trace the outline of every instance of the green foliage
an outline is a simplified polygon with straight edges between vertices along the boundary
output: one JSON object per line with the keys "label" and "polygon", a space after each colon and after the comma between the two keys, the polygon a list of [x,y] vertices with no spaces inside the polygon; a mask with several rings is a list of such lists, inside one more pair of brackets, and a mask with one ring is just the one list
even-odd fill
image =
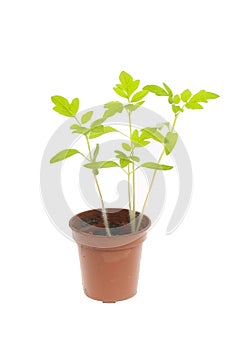
{"label": "green foliage", "polygon": [[178,134],[176,133],[168,132],[166,135],[165,139],[164,140],[164,148],[166,155],[169,155],[171,153],[175,146],[178,139]]}
{"label": "green foliage", "polygon": [[128,73],[124,71],[122,71],[119,76],[119,79],[123,87],[126,91],[128,90],[129,86],[131,86],[133,80],[132,76]]}
{"label": "green foliage", "polygon": [[171,89],[167,84],[163,83],[164,87],[168,94],[168,96],[171,96],[172,98],[173,94],[173,93]]}
{"label": "green foliage", "polygon": [[214,93],[205,91],[206,90],[202,90],[200,91],[191,97],[190,102],[208,102],[209,99],[215,99],[219,97],[220,96]]}
{"label": "green foliage", "polygon": [[159,164],[154,162],[148,162],[141,164],[140,168],[141,167],[148,168],[156,170],[169,170],[173,168],[173,166]]}
{"label": "green foliage", "polygon": [[80,126],[76,124],[72,124],[74,125],[71,125],[70,129],[71,129],[73,133],[83,134],[87,134],[89,131],[89,129],[85,127]]}
{"label": "green foliage", "polygon": [[88,111],[88,112],[84,114],[81,118],[81,123],[84,124],[88,122],[89,122],[92,117],[93,113],[93,111]]}
{"label": "green foliage", "polygon": [[121,88],[123,87],[119,87],[117,86],[113,88],[116,93],[120,96],[124,98],[128,98],[128,96],[126,92],[123,92],[125,91]]}
{"label": "green foliage", "polygon": [[89,139],[93,139],[101,136],[108,133],[113,132],[119,132],[114,128],[109,126],[105,126],[102,125],[95,127],[91,129],[90,130],[89,135]]}
{"label": "green foliage", "polygon": [[157,125],[156,124],[156,129],[159,130],[161,130],[165,127],[170,131],[171,126],[169,122],[164,122],[162,123],[161,123]]}
{"label": "green foliage", "polygon": [[[129,156],[124,153],[124,152],[117,150],[115,150],[116,156],[116,158],[120,158],[118,159],[128,161],[123,163],[123,164],[127,164],[125,166],[129,164],[131,161],[138,162],[140,161],[140,158],[134,155],[129,155]],[[128,149],[127,151],[130,151],[132,149],[130,147],[130,150]]]}
{"label": "green foliage", "polygon": [[101,125],[106,119],[107,118],[101,117],[103,118],[99,118],[91,123],[90,127],[91,129]]}
{"label": "green foliage", "polygon": [[[58,162],[78,153],[82,155],[89,162],[84,165],[87,169],[91,169],[98,187],[103,209],[104,204],[97,180],[96,176],[99,172],[99,169],[117,167],[121,168],[128,176],[128,190],[130,213],[130,219],[134,224],[135,210],[135,171],[140,168],[148,168],[153,170],[154,174],[143,207],[144,208],[147,202],[157,170],[171,170],[173,167],[169,165],[160,164],[162,158],[164,154],[169,155],[173,151],[178,139],[178,134],[174,131],[176,122],[180,114],[184,112],[184,108],[193,109],[203,109],[202,104],[219,97],[217,94],[205,90],[201,90],[193,95],[189,89],[184,90],[181,94],[174,94],[171,88],[164,82],[162,86],[156,85],[146,85],[143,89],[139,88],[140,80],[134,80],[132,76],[124,70],[119,74],[119,83],[113,88],[117,95],[128,100],[123,104],[118,101],[112,101],[105,104],[105,110],[102,116],[92,121],[93,111],[89,111],[83,114],[79,121],[76,115],[79,109],[79,99],[75,98],[70,102],[65,98],[61,96],[52,96],[51,99],[54,104],[53,110],[67,117],[74,117],[76,123],[71,125],[71,131],[85,136],[88,150],[88,157],[75,149],[70,149],[64,150],[56,154],[50,161],[52,163]],[[147,126],[141,130],[133,130],[132,117],[133,112],[144,103],[144,99],[149,92],[153,93],[157,96],[166,96],[174,115],[174,120],[172,125],[168,122],[162,123],[153,127]],[[115,156],[118,162],[110,160],[97,161],[100,149],[99,144],[96,144],[95,150],[91,152],[91,140],[102,136],[111,132],[118,132],[128,137],[127,141],[122,143],[122,150],[115,150]],[[135,167],[135,162],[140,162],[140,158],[135,153],[136,147],[144,147],[148,145],[151,140],[161,143],[163,148],[158,163],[154,162],[146,162]],[[103,125],[107,120],[118,113],[122,113],[124,108],[128,114],[129,126],[129,136],[108,125]],[[89,127],[83,126],[91,121]],[[105,225],[108,229],[107,217]],[[140,221],[139,223],[136,229],[140,228]],[[129,188],[132,184],[132,190]],[[133,231],[135,229],[133,224]]]}
{"label": "green foliage", "polygon": [[117,113],[121,113],[123,110],[123,104],[118,101],[114,101],[107,103],[103,106],[108,109],[104,113],[103,117],[105,120],[110,117],[111,117]]}
{"label": "green foliage", "polygon": [[100,161],[98,162],[93,162],[85,164],[84,167],[91,169],[110,168],[111,167],[119,167],[119,166],[116,162],[112,161]]}
{"label": "green foliage", "polygon": [[138,130],[134,130],[132,134],[131,135],[131,140],[135,148],[136,147],[143,147],[149,144],[149,141],[145,141],[145,138],[141,135],[139,135],[139,131]]}
{"label": "green foliage", "polygon": [[169,96],[168,99],[169,104],[173,104],[174,103],[174,99],[173,96]]}
{"label": "green foliage", "polygon": [[155,85],[147,85],[142,89],[145,90],[146,90],[155,94],[158,96],[168,96],[168,92],[159,86]]}
{"label": "green foliage", "polygon": [[97,157],[99,153],[99,144],[96,144],[96,147],[93,154],[93,161],[96,161]]}
{"label": "green foliage", "polygon": [[132,80],[128,87],[128,92],[130,97],[138,88],[140,83],[140,80]]}
{"label": "green foliage", "polygon": [[149,127],[142,129],[142,137],[145,141],[145,139],[150,139],[150,138],[158,142],[163,143],[164,141],[164,137],[158,130],[158,128],[154,128]]}
{"label": "green foliage", "polygon": [[[138,89],[140,82],[140,80],[133,80],[132,76],[128,73],[124,71],[122,71],[119,76],[119,78],[120,84],[115,84],[117,85],[113,88],[116,93],[120,96],[129,100],[130,100],[131,95]],[[136,102],[141,100],[141,97],[140,99],[136,101],[132,101],[132,102]]]}
{"label": "green foliage", "polygon": [[180,97],[178,94],[174,96],[173,99],[175,104],[181,103],[180,102],[181,98]]}
{"label": "green foliage", "polygon": [[211,92],[207,92],[206,90],[200,90],[199,92],[192,96],[188,102],[186,103],[185,107],[189,109],[203,109],[203,106],[199,103],[206,103],[211,99],[215,99],[219,97],[220,96],[216,94]]}
{"label": "green foliage", "polygon": [[129,160],[129,158],[124,152],[117,150],[115,150],[116,155],[117,153],[116,158],[122,159]]}
{"label": "green foliage", "polygon": [[71,117],[75,116],[78,111],[79,107],[79,99],[77,98],[73,99],[71,103],[65,98],[62,96],[61,96],[56,95],[51,97],[52,102],[56,105],[53,107],[53,111],[54,110],[60,114],[65,115],[63,116]]}
{"label": "green foliage", "polygon": [[122,143],[122,145],[123,149],[127,151],[131,151],[131,146],[130,145],[126,143]]}
{"label": "green foliage", "polygon": [[188,89],[184,90],[181,94],[181,98],[183,102],[187,102],[192,95],[191,91]]}
{"label": "green foliage", "polygon": [[186,103],[185,107],[189,109],[203,109],[203,106],[201,104],[197,102],[192,102],[190,101]]}
{"label": "green foliage", "polygon": [[121,168],[125,168],[127,166],[131,163],[133,163],[128,159],[126,159],[120,158],[120,166]]}
{"label": "green foliage", "polygon": [[142,105],[145,101],[141,101],[139,102],[138,102],[134,104],[128,104],[123,107],[128,111],[132,112],[134,111]]}
{"label": "green foliage", "polygon": [[134,155],[135,156],[130,156],[129,158],[134,161],[137,162],[141,161],[140,160],[140,158]]}
{"label": "green foliage", "polygon": [[81,153],[77,150],[75,149],[67,149],[63,150],[59,152],[53,157],[51,158],[50,163],[53,163],[61,161],[65,159],[74,155],[74,154]]}
{"label": "green foliage", "polygon": [[173,104],[172,107],[172,109],[174,113],[175,114],[179,112],[183,112],[183,109],[179,106]]}
{"label": "green foliage", "polygon": [[148,93],[148,91],[146,90],[142,90],[133,95],[132,100],[131,98],[131,102],[137,102],[142,100]]}

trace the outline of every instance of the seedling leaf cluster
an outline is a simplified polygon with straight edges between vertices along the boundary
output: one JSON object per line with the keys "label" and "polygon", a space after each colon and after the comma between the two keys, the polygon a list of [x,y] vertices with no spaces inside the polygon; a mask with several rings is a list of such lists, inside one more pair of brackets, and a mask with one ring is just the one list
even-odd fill
{"label": "seedling leaf cluster", "polygon": [[[113,90],[124,101],[110,101],[104,105],[105,110],[104,113],[94,120],[94,111],[90,110],[86,112],[78,118],[77,114],[79,110],[80,102],[79,98],[74,98],[70,103],[64,96],[52,96],[51,99],[54,104],[53,109],[58,113],[66,117],[71,118],[73,122],[70,127],[72,133],[76,133],[82,135],[87,147],[86,155],[77,149],[66,149],[59,152],[51,158],[50,162],[55,163],[77,154],[85,159],[84,167],[91,170],[99,195],[102,208],[103,219],[107,235],[111,237],[104,201],[98,179],[101,169],[114,168],[119,168],[126,174],[128,183],[128,202],[132,232],[139,230],[141,226],[141,222],[154,184],[157,171],[163,171],[170,170],[174,167],[169,164],[161,164],[162,158],[171,154],[176,145],[178,138],[178,134],[175,130],[177,120],[182,113],[187,109],[203,109],[203,105],[210,100],[218,98],[217,94],[205,90],[201,90],[194,94],[187,88],[180,93],[174,94],[172,89],[165,82],[161,86],[151,84],[140,88],[140,79],[134,80],[129,73],[122,71],[119,76],[119,82],[114,86]],[[171,110],[173,118],[172,123],[166,122],[154,127],[148,125],[141,129],[134,128],[132,120],[137,109],[145,103],[145,99],[148,94],[153,94],[158,97],[163,97],[167,99],[167,103],[171,106]],[[91,147],[91,142],[95,139],[99,138],[108,133],[118,133],[125,137],[126,141],[122,143],[121,148],[114,151],[112,159],[99,159],[100,144],[96,143]],[[138,168],[147,168],[152,170],[152,178],[141,209],[139,218],[136,221],[136,176]],[[162,150],[157,161],[144,162],[137,154],[137,149],[145,147],[155,142],[161,144]],[[128,133],[126,134],[110,125],[112,117],[123,112],[127,113],[128,121]]]}

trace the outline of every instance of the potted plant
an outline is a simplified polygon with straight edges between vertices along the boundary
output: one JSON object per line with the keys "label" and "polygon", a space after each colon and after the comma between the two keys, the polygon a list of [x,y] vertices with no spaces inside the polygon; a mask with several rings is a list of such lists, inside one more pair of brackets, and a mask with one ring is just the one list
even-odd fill
{"label": "potted plant", "polygon": [[[79,99],[75,98],[70,102],[62,96],[55,96],[51,98],[54,105],[53,109],[60,114],[70,118],[72,122],[70,127],[72,132],[82,135],[87,147],[87,152],[83,153],[76,149],[67,149],[61,151],[51,158],[50,163],[56,163],[76,154],[80,155],[85,161],[84,166],[87,170],[92,172],[97,191],[99,195],[101,208],[85,211],[72,217],[69,223],[75,240],[78,244],[83,284],[85,294],[91,298],[105,302],[114,302],[130,298],[136,294],[142,245],[150,225],[150,219],[145,214],[145,209],[152,190],[157,172],[171,170],[173,166],[162,163],[163,157],[169,155],[175,147],[178,137],[175,127],[178,118],[187,109],[203,109],[202,104],[219,97],[217,94],[202,90],[194,94],[188,89],[179,94],[174,94],[169,86],[164,83],[160,86],[156,85],[147,85],[139,90],[140,81],[133,79],[131,75],[124,71],[119,74],[119,83],[114,87],[114,91],[122,98],[124,102],[116,101],[109,102],[104,105],[105,113],[94,120],[92,110],[85,113],[78,119],[77,115],[79,108]],[[105,208],[102,192],[99,182],[102,170],[115,167],[121,169],[126,175],[128,182],[128,208]],[[147,125],[139,130],[133,127],[134,112],[144,103],[145,96],[150,93],[166,98],[171,106],[172,112],[174,117],[172,123],[167,122],[153,127]],[[96,139],[108,133],[123,133],[110,125],[111,119],[117,113],[127,113],[129,134],[124,134],[126,139],[120,149],[115,150],[112,159],[99,159],[99,150],[101,146],[97,143],[91,146]],[[142,167],[152,169],[152,179],[139,212],[136,207],[136,182],[137,170]],[[137,152],[139,148],[148,146],[152,142],[161,143],[162,149],[157,162],[145,162],[140,159]]]}

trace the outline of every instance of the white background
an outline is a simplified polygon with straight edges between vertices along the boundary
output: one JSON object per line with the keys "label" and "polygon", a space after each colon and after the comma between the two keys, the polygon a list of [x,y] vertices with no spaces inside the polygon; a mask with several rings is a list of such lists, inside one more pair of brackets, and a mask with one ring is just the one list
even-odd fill
{"label": "white background", "polygon": [[[234,350],[234,295],[233,272],[234,268],[233,191],[233,61],[233,18],[230,1],[203,0],[191,1],[103,1],[59,1],[9,1],[1,2],[0,16],[1,48],[0,82],[1,86],[1,185],[0,288],[0,347],[5,350],[14,349],[100,349],[141,348],[165,350],[178,349],[182,350],[217,349]],[[50,95],[63,94],[69,98],[80,96],[82,110],[115,98],[111,88],[116,81],[119,73],[123,69],[142,79],[142,84],[166,82],[179,91],[188,88],[193,90],[206,89],[220,94],[221,98],[206,105],[204,111],[192,111],[183,116],[177,128],[188,150],[193,164],[194,182],[193,200],[186,218],[174,235],[166,236],[163,231],[170,213],[165,210],[164,221],[150,235],[144,246],[138,295],[131,300],[114,304],[103,304],[86,298],[82,291],[76,246],[57,232],[45,213],[40,199],[39,182],[40,161],[45,147],[54,130],[63,122],[63,118],[51,111]],[[169,111],[151,96],[147,106],[162,114]]]}

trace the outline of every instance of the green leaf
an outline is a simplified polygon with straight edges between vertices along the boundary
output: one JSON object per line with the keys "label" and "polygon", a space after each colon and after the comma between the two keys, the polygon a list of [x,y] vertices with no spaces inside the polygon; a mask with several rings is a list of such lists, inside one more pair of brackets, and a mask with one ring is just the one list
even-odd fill
{"label": "green leaf", "polygon": [[148,162],[141,164],[141,168],[142,167],[158,170],[169,170],[173,168],[173,166],[164,165],[152,162]]}
{"label": "green leaf", "polygon": [[174,99],[173,96],[169,96],[168,99],[169,104],[173,104],[174,103]]}
{"label": "green leaf", "polygon": [[129,111],[134,111],[140,106],[136,104],[128,104],[124,106],[125,109]]}
{"label": "green leaf", "polygon": [[123,108],[123,106],[121,102],[117,101],[113,101],[106,103],[104,106],[104,107],[109,109],[113,109],[119,112],[119,111],[121,112]]}
{"label": "green leaf", "polygon": [[121,102],[117,101],[113,101],[108,103],[107,102],[104,106],[106,109],[107,107],[107,109],[102,117],[106,119],[116,114],[117,113],[121,113],[123,110],[123,104]]}
{"label": "green leaf", "polygon": [[53,107],[54,110],[60,114],[64,115],[68,117],[72,117],[77,113],[74,111],[78,110],[79,105],[79,101],[78,99],[74,99],[71,104],[69,103],[67,99],[62,96],[60,96],[56,95],[51,97],[52,102],[55,104],[55,107]]}
{"label": "green leaf", "polygon": [[115,150],[115,153],[118,155],[115,157],[122,159],[129,159],[129,158],[124,152],[117,150]]}
{"label": "green leaf", "polygon": [[88,112],[84,114],[81,118],[81,123],[84,124],[88,122],[89,122],[92,117],[93,113],[93,111],[88,111]]}
{"label": "green leaf", "polygon": [[157,129],[159,128],[154,128],[149,127],[142,129],[142,138],[147,139],[151,138],[156,141],[162,143],[164,143],[164,137]]}
{"label": "green leaf", "polygon": [[120,96],[124,98],[128,98],[128,95],[119,87],[114,87],[113,90]]}
{"label": "green leaf", "polygon": [[91,139],[96,138],[108,133],[113,132],[117,132],[119,131],[114,128],[109,126],[98,126],[90,130],[89,139]]}
{"label": "green leaf", "polygon": [[143,147],[150,143],[149,142],[144,140],[146,139],[141,136],[143,135],[139,136],[139,134],[138,130],[134,130],[131,136],[131,140],[135,147]]}
{"label": "green leaf", "polygon": [[146,90],[150,92],[154,93],[158,96],[168,96],[168,92],[164,90],[164,89],[159,86],[155,85],[148,85],[144,87],[143,90]]}
{"label": "green leaf", "polygon": [[81,153],[78,150],[74,149],[67,149],[63,150],[58,153],[53,157],[51,158],[50,163],[53,163],[61,161],[69,157],[75,155],[73,154]]}
{"label": "green leaf", "polygon": [[189,102],[206,102],[204,103],[208,102],[209,99],[215,99],[219,97],[220,96],[214,93],[205,91],[206,90],[202,90],[200,91],[194,95],[192,97]]}
{"label": "green leaf", "polygon": [[137,102],[143,99],[148,93],[148,92],[147,90],[143,90],[141,91],[140,91],[133,95],[132,100],[131,98],[131,102]]}
{"label": "green leaf", "polygon": [[99,149],[99,144],[96,144],[96,147],[93,154],[93,160],[96,161],[97,155],[98,157]]}
{"label": "green leaf", "polygon": [[122,86],[126,89],[124,90],[128,90],[129,85],[130,85],[133,80],[132,76],[128,73],[124,71],[122,71],[119,76],[119,79],[122,84]]}
{"label": "green leaf", "polygon": [[130,156],[129,158],[134,161],[139,162],[140,160],[140,158],[136,156]]}
{"label": "green leaf", "polygon": [[176,103],[177,105],[180,101],[180,96],[178,94],[173,97],[175,105]]}
{"label": "green leaf", "polygon": [[141,101],[135,104],[128,104],[124,106],[125,109],[130,111],[134,111],[142,105],[145,101]]}
{"label": "green leaf", "polygon": [[85,134],[89,132],[89,129],[85,127],[82,127],[76,124],[72,124],[74,125],[71,125],[70,129],[73,130],[73,133]]}
{"label": "green leaf", "polygon": [[172,109],[175,114],[179,112],[183,112],[182,108],[180,106],[172,105]]}
{"label": "green leaf", "polygon": [[172,97],[173,95],[173,93],[170,87],[165,83],[163,83],[163,84],[165,88],[168,93],[168,95]]}
{"label": "green leaf", "polygon": [[104,117],[100,118],[94,121],[90,124],[90,127],[91,129],[101,125],[106,119],[107,118],[102,118]]}
{"label": "green leaf", "polygon": [[129,87],[128,88],[129,95],[131,95],[139,86],[140,80],[136,80],[131,82]]}
{"label": "green leaf", "polygon": [[166,135],[164,142],[164,148],[166,155],[169,155],[171,153],[175,146],[178,139],[178,134],[176,133],[168,132]]}
{"label": "green leaf", "polygon": [[131,146],[130,145],[126,143],[122,143],[122,145],[123,149],[127,151],[131,151]]}
{"label": "green leaf", "polygon": [[190,101],[186,103],[185,107],[189,109],[203,109],[203,106],[200,104],[196,102],[192,102]]}
{"label": "green leaf", "polygon": [[126,159],[120,158],[120,167],[123,168],[130,164],[132,162],[128,159]]}
{"label": "green leaf", "polygon": [[167,127],[168,131],[170,128],[170,123],[168,122],[164,122],[156,125],[156,129],[160,130],[164,128],[162,127]]}
{"label": "green leaf", "polygon": [[98,162],[93,162],[85,164],[84,167],[91,169],[110,168],[111,167],[119,167],[119,166],[116,162],[112,161],[100,161]]}
{"label": "green leaf", "polygon": [[79,107],[79,100],[78,98],[74,98],[71,103],[70,108],[71,106],[71,110],[74,116],[75,116],[78,111]]}
{"label": "green leaf", "polygon": [[183,102],[187,102],[192,95],[191,91],[188,89],[184,90],[181,94],[181,98]]}

